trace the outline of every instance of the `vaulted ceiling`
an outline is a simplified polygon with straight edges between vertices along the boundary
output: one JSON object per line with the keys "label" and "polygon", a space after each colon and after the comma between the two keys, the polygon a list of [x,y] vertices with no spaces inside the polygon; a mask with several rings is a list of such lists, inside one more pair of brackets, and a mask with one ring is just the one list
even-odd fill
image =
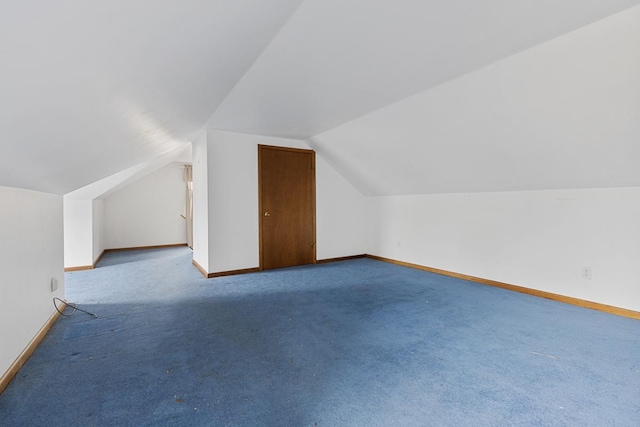
{"label": "vaulted ceiling", "polygon": [[[639,154],[638,100],[638,23],[638,0],[454,0],[450,1],[398,0],[217,0],[133,1],[30,0],[5,4],[0,15],[0,184],[63,194],[177,149],[203,127],[307,140],[365,194],[391,194],[640,185],[640,175],[630,169],[629,156]],[[596,128],[575,129],[602,116],[607,115]],[[562,172],[572,159],[577,162],[577,172]],[[578,114],[565,111],[575,105],[588,105]],[[603,167],[604,172],[593,178],[593,167]]]}

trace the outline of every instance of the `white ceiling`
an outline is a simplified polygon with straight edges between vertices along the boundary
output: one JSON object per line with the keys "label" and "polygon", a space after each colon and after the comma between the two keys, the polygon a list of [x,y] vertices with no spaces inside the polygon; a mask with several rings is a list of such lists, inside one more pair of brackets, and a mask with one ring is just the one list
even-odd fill
{"label": "white ceiling", "polygon": [[169,151],[161,155],[121,171],[65,194],[65,200],[69,199],[84,200],[92,200],[98,198],[104,198],[110,195],[140,179],[171,163],[186,165],[192,163],[192,146],[188,143],[184,143]]}
{"label": "white ceiling", "polygon": [[307,138],[491,63],[602,18],[639,2],[632,0],[461,0],[436,1],[414,0],[373,1],[369,0],[306,0],[295,13],[213,115],[210,125],[215,128],[286,137]]}
{"label": "white ceiling", "polygon": [[[314,143],[362,190],[371,194],[396,194],[412,192],[472,191],[476,188],[494,188],[495,175],[487,175],[484,185],[450,184],[442,170],[439,180],[418,171],[415,178],[432,182],[433,186],[410,186],[405,178],[380,185],[371,171],[382,164],[391,171],[402,171],[402,164],[411,162],[411,151],[388,157],[389,141],[365,140],[383,127],[392,140],[399,126],[414,126],[403,151],[434,143],[415,117],[406,122],[380,112],[414,96],[436,97],[441,86],[469,73],[640,3],[636,0],[457,0],[445,1],[391,0],[231,0],[131,1],[33,0],[4,4],[0,20],[0,184],[57,193],[68,192],[176,149],[204,126],[232,131],[301,138],[316,136]],[[367,150],[368,162],[358,162],[358,149]],[[538,181],[538,185],[563,185],[561,180],[551,183]],[[368,133],[353,132],[367,125]]]}
{"label": "white ceiling", "polygon": [[27,0],[3,3],[0,19],[0,185],[22,187],[57,193],[65,193],[167,152],[188,141],[191,134],[202,126],[299,4],[299,0],[120,0],[98,1],[70,0]]}
{"label": "white ceiling", "polygon": [[640,187],[640,6],[552,40],[369,114],[313,137],[311,145],[366,195],[383,195],[507,191],[584,188]]}

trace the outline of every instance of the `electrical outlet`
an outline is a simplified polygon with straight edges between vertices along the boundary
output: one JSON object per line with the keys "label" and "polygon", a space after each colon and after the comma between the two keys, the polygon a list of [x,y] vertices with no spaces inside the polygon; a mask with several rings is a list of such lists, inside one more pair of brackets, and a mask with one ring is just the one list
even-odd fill
{"label": "electrical outlet", "polygon": [[582,278],[587,280],[591,280],[592,279],[592,275],[591,268],[589,267],[582,267]]}
{"label": "electrical outlet", "polygon": [[51,284],[50,282],[51,288],[51,292],[55,292],[58,288],[58,281],[56,277],[52,277],[51,280]]}

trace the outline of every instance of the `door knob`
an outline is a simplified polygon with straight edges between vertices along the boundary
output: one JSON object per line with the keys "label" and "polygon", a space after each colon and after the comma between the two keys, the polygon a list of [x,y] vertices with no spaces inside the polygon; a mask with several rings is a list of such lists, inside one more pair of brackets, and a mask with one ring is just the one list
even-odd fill
{"label": "door knob", "polygon": [[272,215],[268,212],[265,212],[264,215],[266,217],[268,217]]}

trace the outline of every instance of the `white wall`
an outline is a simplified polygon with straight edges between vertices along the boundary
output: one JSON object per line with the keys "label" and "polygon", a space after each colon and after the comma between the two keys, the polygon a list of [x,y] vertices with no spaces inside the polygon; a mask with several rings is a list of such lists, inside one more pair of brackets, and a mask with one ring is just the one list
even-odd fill
{"label": "white wall", "polygon": [[[258,144],[308,149],[308,145],[303,141],[210,130],[207,135],[207,157],[208,213],[209,241],[208,272],[218,272],[259,267],[258,170],[257,148]],[[324,161],[318,157],[316,167],[317,205],[317,259],[361,254],[366,251],[366,228],[360,219],[364,214],[364,197],[339,175]],[[194,145],[194,164],[200,148]],[[194,165],[195,174],[200,166]],[[198,191],[195,182],[194,192]]]}
{"label": "white wall", "polygon": [[104,244],[106,249],[161,245],[186,243],[186,231],[185,220],[179,215],[184,214],[186,192],[182,165],[177,163],[172,163],[131,184],[104,198]]}
{"label": "white wall", "polygon": [[[629,309],[640,311],[640,278],[637,274],[640,246],[640,188],[621,189],[571,190],[407,196],[372,197],[368,199],[369,211],[373,213],[371,224],[373,240],[370,250],[372,254],[390,258],[564,295]],[[592,268],[592,280],[580,278],[583,265]]]}
{"label": "white wall", "polygon": [[[368,198],[365,220],[371,221],[368,253],[640,311],[640,281],[634,271],[640,255],[639,211],[640,151],[640,5],[554,39],[314,136],[311,145]],[[592,267],[593,280],[581,280],[581,266]],[[601,188],[597,190],[561,190],[569,188]]]}
{"label": "white wall", "polygon": [[63,198],[64,238],[64,264],[65,268],[92,266],[105,248],[104,243],[104,208],[102,199],[87,200],[70,198],[66,196]]}
{"label": "white wall", "polygon": [[[0,269],[2,276],[0,283],[0,300],[3,304],[0,316],[0,375],[4,373],[42,327],[54,312],[52,297],[64,297],[62,196],[0,186]],[[58,278],[58,290],[53,294],[50,285],[52,277]]]}
{"label": "white wall", "polygon": [[258,168],[257,146],[260,144],[308,149],[305,143],[301,141],[210,130],[208,134],[208,166],[209,212],[209,264],[210,272],[217,272],[250,268],[259,267]]}
{"label": "white wall", "polygon": [[92,257],[93,251],[93,205],[91,200],[77,200],[64,197],[63,201],[64,209],[64,267],[82,267],[91,266],[96,258]]}
{"label": "white wall", "polygon": [[369,238],[366,217],[366,200],[363,195],[318,154],[316,158],[316,221],[317,243],[317,260],[362,254],[367,252]]}
{"label": "white wall", "polygon": [[104,201],[101,199],[94,199],[92,202],[92,254],[93,264],[99,258],[105,249],[104,232]]}
{"label": "white wall", "polygon": [[192,144],[193,158],[193,260],[197,262],[205,271],[209,272],[209,213],[208,178],[208,159],[207,154],[208,148],[206,131],[202,131]]}
{"label": "white wall", "polygon": [[[208,162],[209,216],[209,264],[210,272],[216,272],[259,267],[258,215],[258,176],[257,145],[261,142],[261,138],[253,135],[237,134],[228,132],[208,131]],[[261,143],[296,146],[295,142],[272,139],[267,143],[263,138]]]}

